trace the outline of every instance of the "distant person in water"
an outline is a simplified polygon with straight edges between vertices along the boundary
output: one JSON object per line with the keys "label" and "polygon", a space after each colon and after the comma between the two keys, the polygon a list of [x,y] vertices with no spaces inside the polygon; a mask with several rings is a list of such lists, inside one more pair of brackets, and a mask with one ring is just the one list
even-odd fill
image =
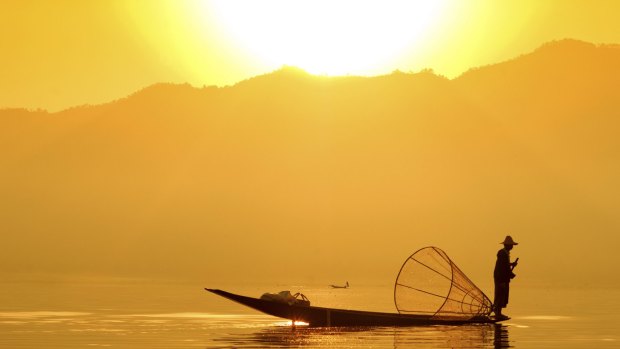
{"label": "distant person in water", "polygon": [[510,262],[510,252],[517,243],[513,240],[511,236],[506,236],[505,240],[501,243],[505,246],[497,252],[497,260],[495,265],[494,274],[495,293],[494,296],[494,311],[497,318],[506,318],[508,317],[502,314],[502,309],[506,307],[508,303],[509,293],[509,282],[516,276],[513,272],[514,267],[517,265],[518,259],[514,262]]}

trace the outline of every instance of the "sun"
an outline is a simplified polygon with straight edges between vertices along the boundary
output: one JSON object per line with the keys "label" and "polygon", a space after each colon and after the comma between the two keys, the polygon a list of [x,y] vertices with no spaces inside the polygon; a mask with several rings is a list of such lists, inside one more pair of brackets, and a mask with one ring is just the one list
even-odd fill
{"label": "sun", "polygon": [[331,75],[357,74],[370,75],[384,72],[405,52],[420,50],[432,40],[433,31],[440,26],[447,0],[372,1],[324,0],[270,0],[252,1],[230,0],[201,1],[198,10],[208,11],[209,17],[216,23],[209,23],[210,30],[218,30],[220,35],[224,35],[229,44],[244,52],[258,65],[276,67],[284,65],[297,66],[311,73]]}

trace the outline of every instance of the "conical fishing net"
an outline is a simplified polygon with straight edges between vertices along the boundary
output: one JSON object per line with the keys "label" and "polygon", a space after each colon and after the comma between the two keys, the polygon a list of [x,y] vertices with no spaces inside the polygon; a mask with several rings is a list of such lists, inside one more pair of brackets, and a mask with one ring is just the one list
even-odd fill
{"label": "conical fishing net", "polygon": [[458,320],[467,320],[477,316],[485,316],[490,315],[492,304],[489,299],[455,264],[441,249],[434,247],[427,247],[417,251],[406,260],[398,275],[394,290],[395,305],[399,313],[410,314],[422,314],[431,315],[435,318]]}

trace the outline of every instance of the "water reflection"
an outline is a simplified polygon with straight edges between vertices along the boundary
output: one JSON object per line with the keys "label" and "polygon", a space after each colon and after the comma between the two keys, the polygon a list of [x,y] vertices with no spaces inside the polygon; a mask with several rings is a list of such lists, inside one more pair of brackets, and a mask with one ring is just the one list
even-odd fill
{"label": "water reflection", "polygon": [[412,348],[424,343],[429,347],[436,348],[507,348],[511,347],[508,336],[508,327],[500,324],[485,324],[483,325],[453,326],[435,326],[412,328],[400,328],[395,330],[394,335],[394,348]]}
{"label": "water reflection", "polygon": [[512,346],[509,343],[508,327],[504,325],[500,324],[495,324],[494,327],[494,348],[508,348]]}
{"label": "water reflection", "polygon": [[316,347],[334,348],[343,347],[382,347],[403,348],[507,348],[511,347],[508,335],[508,327],[503,325],[437,326],[405,327],[360,327],[324,328],[299,327],[295,328],[279,326],[269,327],[250,333],[230,333],[222,337],[215,339],[215,343],[220,343],[224,346],[231,346],[241,348],[265,348]]}

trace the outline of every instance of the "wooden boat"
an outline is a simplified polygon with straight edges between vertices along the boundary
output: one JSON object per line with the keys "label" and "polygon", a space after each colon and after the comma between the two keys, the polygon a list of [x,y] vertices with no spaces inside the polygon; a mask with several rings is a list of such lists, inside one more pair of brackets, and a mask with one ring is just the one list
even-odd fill
{"label": "wooden boat", "polygon": [[398,326],[447,325],[455,325],[485,323],[494,323],[498,320],[488,316],[478,316],[466,320],[460,319],[451,319],[444,317],[435,317],[431,315],[421,315],[375,312],[339,309],[299,305],[255,298],[230,293],[222,290],[205,288],[205,290],[270,315],[295,321],[301,321],[307,323],[311,326]]}
{"label": "wooden boat", "polygon": [[349,285],[348,280],[343,286],[331,284],[330,287],[336,289],[344,289],[349,288]]}
{"label": "wooden boat", "polygon": [[305,322],[313,326],[389,326],[442,325],[454,325],[499,322],[507,318],[496,319],[490,316],[493,306],[490,300],[456,265],[440,248],[430,246],[420,249],[407,258],[397,276],[394,288],[394,301],[398,313],[390,313],[337,309],[312,306],[302,294],[303,301],[298,301],[288,292],[284,291],[289,298],[280,299],[270,297],[258,299],[239,295],[216,289],[205,289],[208,291],[270,315],[292,320]]}

